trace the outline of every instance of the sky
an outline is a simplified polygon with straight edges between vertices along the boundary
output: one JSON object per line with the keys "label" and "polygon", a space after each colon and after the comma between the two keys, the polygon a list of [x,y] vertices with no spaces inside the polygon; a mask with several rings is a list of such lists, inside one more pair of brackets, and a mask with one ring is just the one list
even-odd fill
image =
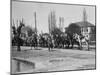
{"label": "sky", "polygon": [[36,12],[37,27],[38,33],[41,33],[41,31],[44,33],[48,32],[48,15],[49,15],[51,11],[55,11],[56,17],[56,21],[57,21],[56,23],[58,27],[59,23],[59,17],[64,17],[64,28],[68,26],[71,23],[78,22],[83,20],[83,12],[84,8],[85,8],[87,15],[87,21],[88,21],[93,24],[95,25],[95,7],[93,6],[87,6],[73,5],[65,4],[67,5],[63,4],[56,4],[46,3],[30,2],[24,2],[16,1],[12,1],[12,23],[14,19],[14,23],[17,24],[17,20],[21,20],[23,17],[24,21],[24,24],[25,22],[26,26],[31,26],[33,29],[35,25],[34,12]]}

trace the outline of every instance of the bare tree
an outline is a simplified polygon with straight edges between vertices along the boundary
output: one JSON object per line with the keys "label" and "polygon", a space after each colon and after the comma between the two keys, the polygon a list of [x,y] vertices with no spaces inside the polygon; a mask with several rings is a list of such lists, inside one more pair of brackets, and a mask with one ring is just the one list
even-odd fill
{"label": "bare tree", "polygon": [[55,11],[51,11],[49,15],[48,16],[48,20],[49,30],[50,35],[51,33],[56,27],[56,18]]}

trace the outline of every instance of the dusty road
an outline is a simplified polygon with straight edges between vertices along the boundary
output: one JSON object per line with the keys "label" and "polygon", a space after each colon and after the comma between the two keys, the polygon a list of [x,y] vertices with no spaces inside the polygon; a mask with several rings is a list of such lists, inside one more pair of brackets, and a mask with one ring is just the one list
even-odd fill
{"label": "dusty road", "polygon": [[[29,47],[25,48],[27,47],[23,47],[21,48],[22,50],[21,52],[17,52],[16,49],[16,47],[13,47],[12,50],[12,59],[16,58],[16,60],[17,60],[21,61],[19,60],[30,62],[34,64],[34,68],[30,68],[29,70],[27,66],[27,69],[24,69],[25,67],[25,65],[21,67],[21,70],[19,71],[15,70],[16,68],[15,69],[15,63],[11,63],[13,64],[12,67],[13,71],[12,69],[12,73],[21,73],[36,72],[41,72],[56,71],[71,70],[89,69],[95,69],[95,50],[86,51],[86,50],[69,49],[52,49],[51,53],[50,51],[49,53],[48,48],[40,48],[36,49],[32,48],[32,49]],[[17,68],[18,66],[18,65],[16,66]]]}

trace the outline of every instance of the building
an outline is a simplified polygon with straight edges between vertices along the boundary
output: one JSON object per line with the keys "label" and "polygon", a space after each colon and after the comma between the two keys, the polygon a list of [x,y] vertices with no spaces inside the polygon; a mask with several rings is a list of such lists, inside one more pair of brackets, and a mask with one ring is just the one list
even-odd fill
{"label": "building", "polygon": [[92,41],[96,39],[95,35],[96,37],[96,31],[95,27],[96,29],[95,25],[94,25],[91,23],[87,21],[87,14],[85,9],[84,7],[83,14],[83,21],[81,22],[77,22],[75,23],[81,27],[81,34],[87,37],[91,40],[92,40]]}
{"label": "building", "polygon": [[[83,20],[82,21],[73,23],[73,24],[74,25],[76,25],[77,29],[78,28],[80,28],[76,30],[80,30],[80,32],[82,35],[87,37],[88,38],[90,39],[88,40],[95,41],[96,39],[96,26],[91,23],[87,21],[87,16],[85,8],[83,11]],[[67,26],[65,29],[65,31],[69,30],[70,25],[68,28]],[[70,30],[74,29],[75,30],[74,28],[70,29]],[[72,26],[72,27],[76,27],[74,26]],[[69,24],[71,25],[72,25],[72,24]],[[77,27],[77,26],[78,26],[79,27]]]}
{"label": "building", "polygon": [[96,29],[95,25],[94,25],[91,23],[87,21],[84,22],[84,21],[80,22],[76,22],[76,24],[81,28],[80,31],[81,29],[81,34],[84,36],[88,37],[90,40],[94,41],[96,38],[96,34],[95,27]]}

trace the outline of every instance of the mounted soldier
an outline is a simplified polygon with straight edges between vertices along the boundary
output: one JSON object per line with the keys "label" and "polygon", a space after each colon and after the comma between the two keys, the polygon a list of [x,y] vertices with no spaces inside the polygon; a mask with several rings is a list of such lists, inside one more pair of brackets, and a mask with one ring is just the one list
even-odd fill
{"label": "mounted soldier", "polygon": [[52,39],[51,36],[48,36],[48,40],[47,38],[48,42],[48,48],[50,52],[53,47]]}
{"label": "mounted soldier", "polygon": [[84,44],[86,45],[87,47],[89,51],[89,38],[86,36],[81,35],[83,34],[79,35],[76,33],[75,34],[74,32],[73,37],[75,40],[75,42],[77,42],[79,46],[80,49],[82,49],[82,43],[86,43]]}

